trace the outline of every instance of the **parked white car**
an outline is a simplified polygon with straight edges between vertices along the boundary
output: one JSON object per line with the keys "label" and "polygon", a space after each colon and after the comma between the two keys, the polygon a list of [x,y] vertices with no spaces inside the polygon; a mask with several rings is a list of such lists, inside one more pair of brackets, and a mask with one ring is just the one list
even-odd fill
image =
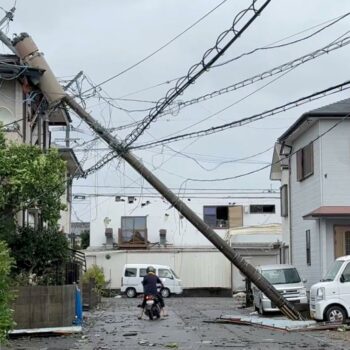
{"label": "parked white car", "polygon": [[[306,290],[297,270],[294,266],[285,264],[276,264],[274,265],[262,265],[257,267],[257,271],[279,291],[283,297],[292,303],[306,303],[308,302]],[[274,304],[254,285],[252,287],[255,308],[260,314],[264,314],[267,312],[274,312],[279,311],[278,307]]]}
{"label": "parked white car", "polygon": [[160,278],[163,283],[164,287],[160,291],[163,298],[167,298],[172,294],[181,294],[183,291],[181,281],[174,271],[168,266],[163,265],[149,264],[127,264],[124,266],[121,284],[121,292],[126,294],[130,298],[136,297],[137,294],[143,293],[143,287],[142,283],[143,277],[147,274],[146,270],[148,266],[153,266],[156,270],[156,275]]}
{"label": "parked white car", "polygon": [[341,257],[335,260],[322,280],[318,283],[312,286],[310,292],[310,314],[312,318],[322,321],[325,320],[331,322],[345,322],[346,318],[350,318],[350,255]]}

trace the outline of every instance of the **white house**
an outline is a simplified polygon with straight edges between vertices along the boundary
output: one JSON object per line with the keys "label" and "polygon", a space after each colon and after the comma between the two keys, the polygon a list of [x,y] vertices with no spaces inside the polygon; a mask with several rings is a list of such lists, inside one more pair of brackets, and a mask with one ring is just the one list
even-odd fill
{"label": "white house", "polygon": [[281,206],[283,234],[283,241],[290,246],[290,262],[298,268],[302,276],[307,279],[309,286],[320,280],[333,260],[339,256],[350,254],[350,188],[349,184],[350,164],[350,98],[311,111],[304,114],[279,138],[275,147],[272,164],[270,178],[281,182]]}
{"label": "white house", "polygon": [[[117,196],[115,197],[101,197],[91,198],[92,211],[94,216],[91,220],[90,241],[90,250],[98,250],[103,248],[134,249],[132,248],[145,249],[155,245],[183,247],[207,247],[212,245],[207,239],[160,196],[149,198],[127,197]],[[267,224],[280,222],[280,199],[270,194],[257,198],[245,198],[237,200],[221,199],[210,198],[206,199],[186,197],[182,199],[210,226],[224,239],[229,229],[237,227]]]}
{"label": "white house", "polygon": [[[0,106],[0,121],[7,140],[18,143],[22,143],[39,146],[43,151],[54,146],[51,141],[51,132],[50,127],[59,125],[67,129],[67,139],[69,139],[69,127],[71,120],[69,115],[65,108],[50,109],[47,101],[38,85],[43,70],[29,67],[24,67],[16,55],[0,55],[0,77],[1,83]],[[67,179],[79,174],[83,171],[73,151],[66,142],[66,147],[58,149],[61,156],[67,163]],[[66,191],[62,198],[62,203],[66,204],[67,210],[61,212],[61,217],[58,223],[61,230],[68,235],[70,232],[71,210],[71,181],[67,181]],[[32,208],[18,215],[18,222],[22,224],[26,223],[35,226],[37,225],[40,218],[40,214],[36,208]]]}

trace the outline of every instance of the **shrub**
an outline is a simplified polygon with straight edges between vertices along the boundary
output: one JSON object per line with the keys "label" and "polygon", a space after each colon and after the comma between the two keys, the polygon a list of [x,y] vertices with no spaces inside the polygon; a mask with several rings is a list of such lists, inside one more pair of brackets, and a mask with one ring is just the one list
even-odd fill
{"label": "shrub", "polygon": [[9,275],[13,264],[13,259],[9,256],[9,251],[5,242],[0,241],[0,344],[4,342],[6,339],[8,332],[14,324],[12,316],[13,311],[10,307],[10,304],[13,299],[13,293],[10,292],[10,279]]}
{"label": "shrub", "polygon": [[95,285],[96,291],[100,294],[101,294],[103,289],[104,289],[106,283],[104,274],[102,268],[96,265],[93,265],[87,269],[83,276],[83,283],[88,283],[91,279],[95,281],[96,287]]}

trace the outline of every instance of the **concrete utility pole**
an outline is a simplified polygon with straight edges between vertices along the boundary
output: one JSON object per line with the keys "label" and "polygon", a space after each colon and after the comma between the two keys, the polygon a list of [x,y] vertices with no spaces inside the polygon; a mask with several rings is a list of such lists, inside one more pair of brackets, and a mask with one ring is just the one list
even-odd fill
{"label": "concrete utility pole", "polygon": [[101,125],[71,97],[67,95],[59,84],[49,67],[32,40],[26,33],[16,38],[14,45],[18,54],[25,64],[46,70],[41,79],[39,85],[49,102],[54,105],[62,102],[66,104],[98,134],[109,146],[113,150],[128,163],[142,176],[188,220],[249,279],[279,308],[284,315],[293,320],[300,320],[302,317],[292,304],[282,297],[278,291],[273,286],[236,252],[211,228],[190,208],[164,184],[136,157],[116,138],[105,128]]}

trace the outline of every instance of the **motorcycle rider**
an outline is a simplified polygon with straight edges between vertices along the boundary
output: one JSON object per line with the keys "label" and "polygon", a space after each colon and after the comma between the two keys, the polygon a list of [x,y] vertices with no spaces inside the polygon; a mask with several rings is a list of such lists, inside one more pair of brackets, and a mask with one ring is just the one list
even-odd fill
{"label": "motorcycle rider", "polygon": [[161,311],[161,315],[166,316],[167,316],[165,312],[165,306],[163,298],[160,293],[158,293],[157,285],[160,285],[162,289],[164,286],[162,282],[156,274],[156,269],[152,266],[148,266],[146,270],[147,274],[148,275],[145,275],[142,282],[144,289],[144,296],[143,301],[141,305],[142,311],[141,315],[139,316],[139,320],[142,316],[143,310],[146,304],[146,295],[152,295],[156,297],[159,303]]}

